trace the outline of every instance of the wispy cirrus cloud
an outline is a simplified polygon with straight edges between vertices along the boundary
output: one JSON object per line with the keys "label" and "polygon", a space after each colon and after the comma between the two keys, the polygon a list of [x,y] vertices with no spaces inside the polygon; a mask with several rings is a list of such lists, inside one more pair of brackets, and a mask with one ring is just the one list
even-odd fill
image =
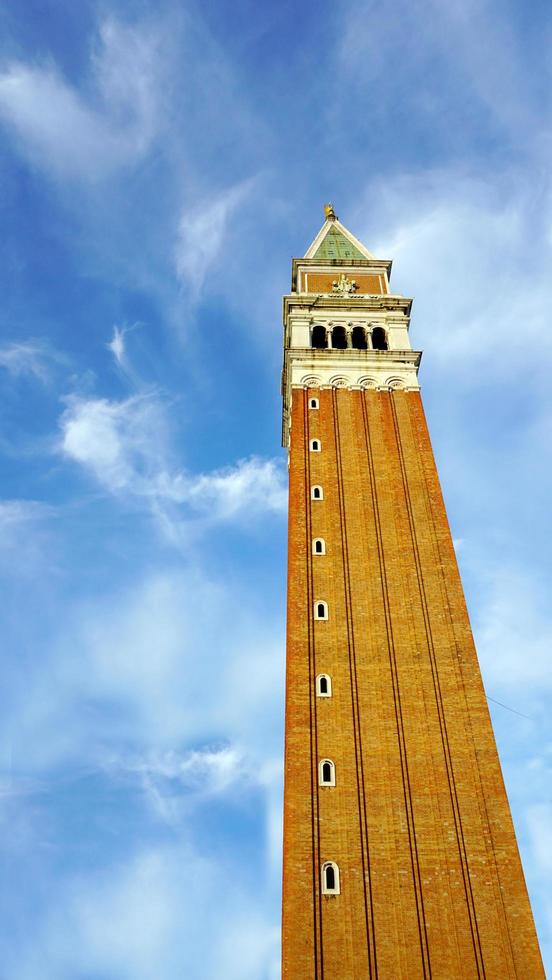
{"label": "wispy cirrus cloud", "polygon": [[[165,319],[179,334],[190,313],[187,307],[204,293],[207,275],[230,240],[230,223],[254,189],[257,174],[263,169],[257,158],[264,124],[250,109],[225,50],[202,21],[171,4],[167,9],[148,12],[147,3],[141,18],[104,17],[88,45],[88,54],[77,79],[67,77],[59,60],[49,57],[39,61],[21,58],[0,64],[0,121],[18,153],[34,171],[55,178],[58,197],[66,213],[72,214],[78,232],[72,239],[86,262],[112,282],[114,276],[156,297],[163,304]],[[216,289],[229,293],[227,277],[218,278]],[[220,141],[221,150],[212,151],[213,142]],[[224,158],[224,165],[213,166],[213,161]]]}
{"label": "wispy cirrus cloud", "polygon": [[10,500],[0,500],[0,527],[2,530],[2,537],[5,542],[5,535],[12,529],[27,525],[50,515],[55,511],[51,505],[38,501],[19,499],[14,499]]}
{"label": "wispy cirrus cloud", "polygon": [[[246,885],[231,859],[206,857],[186,839],[179,838],[176,842],[137,849],[127,861],[90,870],[73,878],[66,876],[50,882],[48,913],[37,926],[32,943],[25,944],[26,949],[5,949],[4,966],[21,980],[32,980],[42,974],[45,963],[53,976],[67,977],[86,972],[116,976],[122,980],[150,980],[158,976],[176,976],[181,969],[184,947],[187,974],[197,980],[224,976],[231,980],[257,980],[260,976],[277,979],[279,930],[273,921],[259,913],[256,903],[251,902]],[[198,930],[210,940],[205,944],[197,944]]]}
{"label": "wispy cirrus cloud", "polygon": [[125,343],[124,338],[125,332],[124,328],[120,329],[117,325],[114,325],[112,338],[106,346],[111,352],[116,362],[119,366],[123,366],[125,358]]}
{"label": "wispy cirrus cloud", "polygon": [[228,787],[245,778],[250,779],[254,772],[248,766],[243,750],[236,745],[208,746],[179,753],[174,750],[162,752],[151,752],[144,756],[116,757],[108,762],[109,768],[167,780],[177,783],[185,790],[198,793],[203,796],[208,796],[226,791]]}
{"label": "wispy cirrus cloud", "polygon": [[[187,966],[195,976],[268,977],[277,978],[281,826],[281,737],[279,720],[283,658],[283,627],[269,601],[263,613],[249,589],[204,579],[197,569],[186,573],[181,569],[159,574],[72,610],[49,649],[40,649],[41,669],[15,694],[1,724],[14,738],[10,817],[25,833],[20,842],[21,860],[50,885],[49,915],[33,928],[34,944],[0,945],[4,966],[22,978],[39,976],[38,953],[52,975],[70,975],[82,968],[102,970],[149,980],[151,963],[171,977],[181,963],[182,915],[191,933]],[[100,860],[73,873],[56,865],[61,838],[80,839],[73,822],[91,821],[106,843]],[[154,923],[137,965],[128,950],[131,933],[104,932],[102,908],[115,915],[120,901],[128,911],[124,926],[141,929],[150,916]],[[252,868],[244,861],[242,836],[254,813],[257,857]],[[202,842],[202,824],[217,820],[217,849],[186,842],[192,835]],[[242,917],[254,934],[245,952],[234,959],[232,952]],[[262,918],[257,921],[244,896],[261,888],[265,895]],[[75,802],[61,820],[54,801],[68,791]],[[213,941],[209,960],[196,937],[208,933]],[[210,915],[222,925],[216,937],[206,919]],[[92,785],[94,813],[86,812]],[[126,880],[135,897],[127,906]],[[220,891],[217,883],[225,878],[233,883]],[[168,834],[171,842],[165,863],[163,856]],[[181,888],[191,900],[183,907]],[[47,829],[40,814],[48,814]],[[66,923],[73,923],[69,940]],[[163,869],[173,869],[168,880]]]}
{"label": "wispy cirrus cloud", "polygon": [[47,343],[35,340],[7,343],[0,347],[0,368],[4,369],[10,374],[16,377],[30,375],[43,382],[50,380],[52,365],[66,360],[57,352],[53,351]]}
{"label": "wispy cirrus cloud", "polygon": [[550,651],[552,647],[552,623],[547,598],[541,592],[541,587],[528,570],[519,568],[493,568],[491,574],[487,563],[479,572],[481,582],[485,581],[488,589],[487,595],[480,602],[475,626],[479,650],[486,675],[494,690],[516,695],[516,703],[529,696],[541,695],[552,686],[552,674],[550,670]]}
{"label": "wispy cirrus cloud", "polygon": [[49,526],[52,519],[59,515],[54,505],[39,501],[23,499],[0,499],[0,574],[7,575],[12,583],[16,573],[24,576],[42,574],[47,563],[51,567],[51,553],[45,562],[50,546]]}
{"label": "wispy cirrus cloud", "polygon": [[[528,140],[540,138],[542,122],[538,106],[539,93],[534,73],[527,71],[527,49],[521,34],[507,17],[503,17],[493,0],[441,3],[437,0],[398,0],[389,16],[372,25],[367,22],[362,1],[350,4],[335,52],[339,67],[358,91],[377,87],[380,96],[376,110],[385,112],[400,98],[405,107],[411,104],[420,132],[429,122],[441,140],[444,136],[452,144],[459,134],[450,131],[455,123],[461,123],[465,149],[474,152],[473,142],[465,139],[467,132],[472,136],[482,127],[518,140],[519,126],[527,126]],[[402,71],[389,74],[389,60],[399,52]],[[423,34],[417,29],[422,21],[424,26]]]}
{"label": "wispy cirrus cloud", "polygon": [[255,179],[248,179],[233,186],[216,196],[214,200],[205,201],[190,211],[185,209],[181,216],[178,229],[178,236],[174,254],[176,274],[181,281],[187,284],[194,296],[199,296],[209,268],[220,252],[233,214],[251,192],[255,183]]}
{"label": "wispy cirrus cloud", "polygon": [[542,803],[528,808],[526,815],[532,845],[536,861],[545,873],[552,873],[552,803]]}
{"label": "wispy cirrus cloud", "polygon": [[[249,757],[244,747],[236,743],[214,744],[182,751],[153,749],[139,754],[112,755],[104,763],[105,772],[114,778],[137,781],[156,815],[171,825],[181,824],[190,810],[209,804],[209,800],[226,795],[235,798],[260,787],[264,788],[275,779],[267,780],[266,766],[259,767],[258,760]],[[275,773],[276,782],[281,782],[281,767]]]}
{"label": "wispy cirrus cloud", "polygon": [[134,162],[148,150],[156,130],[156,85],[158,73],[157,34],[145,25],[130,27],[108,17],[101,25],[90,65],[92,93],[87,95],[66,80],[54,64],[13,61],[0,74],[0,118],[15,133],[22,151],[33,165],[56,176],[94,180],[104,177],[125,164]]}
{"label": "wispy cirrus cloud", "polygon": [[[535,361],[533,350],[537,344],[541,352],[551,350],[550,336],[542,330],[542,310],[552,302],[552,287],[546,272],[552,258],[552,246],[548,230],[552,206],[552,184],[543,183],[535,189],[518,182],[514,172],[494,173],[492,179],[453,168],[400,174],[390,179],[377,179],[366,192],[358,213],[362,236],[379,255],[393,255],[394,264],[392,288],[414,296],[412,340],[417,348],[426,343],[433,362],[438,361],[440,370],[453,359],[457,381],[472,386],[485,383],[489,372],[493,383],[524,370],[536,375],[542,371],[543,361]],[[531,289],[520,289],[519,254],[524,254],[531,269]],[[371,205],[370,228],[366,227],[367,202],[377,202]]]}
{"label": "wispy cirrus cloud", "polygon": [[111,340],[107,342],[106,347],[110,352],[116,367],[130,379],[138,381],[137,376],[129,357],[127,341],[126,339],[128,334],[141,327],[141,323],[137,322],[132,324],[125,324],[121,326],[114,324]]}
{"label": "wispy cirrus cloud", "polygon": [[[149,574],[94,599],[80,602],[54,637],[42,645],[33,632],[33,619],[17,628],[18,639],[38,651],[40,664],[48,663],[48,670],[34,670],[32,682],[13,690],[2,724],[6,745],[13,737],[15,765],[30,774],[66,763],[118,770],[125,766],[140,766],[161,778],[164,771],[182,785],[222,787],[228,771],[251,772],[261,761],[279,754],[280,746],[280,697],[283,680],[283,624],[280,607],[273,609],[268,596],[261,604],[246,582],[227,583],[193,570],[170,569]],[[218,756],[212,746],[229,746],[232,750]],[[95,711],[84,710],[86,704],[97,706]]]}

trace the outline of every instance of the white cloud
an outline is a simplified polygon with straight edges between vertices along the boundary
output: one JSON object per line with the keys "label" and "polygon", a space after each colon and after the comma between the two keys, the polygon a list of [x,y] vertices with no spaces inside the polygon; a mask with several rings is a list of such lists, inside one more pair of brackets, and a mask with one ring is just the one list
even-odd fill
{"label": "white cloud", "polygon": [[105,760],[104,769],[112,776],[127,781],[131,778],[136,778],[154,813],[164,822],[173,826],[181,824],[192,809],[203,806],[215,797],[242,797],[244,792],[255,787],[264,789],[270,786],[265,777],[265,767],[259,768],[258,759],[249,758],[244,748],[235,743],[182,751],[153,749],[137,754],[111,755]]}
{"label": "white cloud", "polygon": [[207,748],[199,750],[192,750],[181,759],[177,760],[173,754],[172,758],[165,758],[163,765],[164,774],[177,778],[186,786],[192,788],[199,786],[203,792],[216,794],[224,791],[237,780],[243,778],[247,773],[243,753],[235,746],[224,746],[220,748]]}
{"label": "white cloud", "polygon": [[126,349],[126,335],[140,326],[139,322],[121,327],[117,325],[113,325],[113,334],[111,339],[106,345],[107,349],[111,352],[117,366],[128,373],[129,367]]}
{"label": "white cloud", "polygon": [[125,27],[110,19],[104,22],[100,30],[98,49],[92,60],[92,97],[87,97],[64,79],[53,64],[37,65],[15,61],[0,74],[0,116],[15,133],[24,152],[35,166],[61,177],[79,177],[93,180],[105,176],[115,169],[140,157],[148,148],[155,133],[156,119],[155,73],[157,60],[155,34],[144,29]]}
{"label": "white cloud", "polygon": [[252,901],[239,872],[230,859],[215,861],[206,859],[188,845],[179,841],[172,846],[141,849],[126,862],[99,872],[90,871],[75,878],[50,883],[49,913],[16,962],[13,945],[9,953],[11,974],[23,980],[32,980],[45,974],[67,980],[82,972],[112,976],[125,980],[156,980],[160,977],[186,976],[195,980],[210,980],[223,976],[229,980],[257,980],[261,977],[276,978],[275,963],[278,952],[279,930],[276,923],[261,915],[258,901]]}
{"label": "white cloud", "polygon": [[174,466],[167,443],[167,428],[161,403],[154,395],[144,395],[117,402],[100,399],[83,399],[72,396],[60,421],[62,435],[61,448],[64,454],[87,469],[102,486],[111,493],[145,498],[159,522],[169,536],[176,534],[181,516],[170,508],[181,504],[208,522],[236,519],[240,515],[264,512],[284,513],[287,503],[284,467],[279,461],[254,458],[240,461],[234,466],[197,476],[185,473]]}
{"label": "white cloud", "polygon": [[[459,0],[443,4],[436,0],[430,0],[430,15],[426,22],[430,23],[434,41],[446,58],[447,72],[453,64],[458,74],[458,85],[468,97],[473,94],[490,112],[497,122],[518,134],[518,127],[523,126],[536,133],[539,127],[539,115],[536,110],[532,80],[528,75],[525,62],[526,51],[521,33],[513,29],[508,18],[497,16],[497,8],[491,0]],[[492,58],[488,53],[492,45]]]}
{"label": "white cloud", "polygon": [[[548,225],[542,214],[550,214],[550,190],[542,200],[535,200],[525,184],[519,182],[514,174],[493,174],[492,179],[473,178],[454,169],[402,175],[372,184],[358,209],[358,235],[379,255],[394,257],[392,288],[415,297],[411,335],[415,348],[427,346],[431,363],[448,372],[447,384],[453,369],[458,384],[472,387],[523,375],[528,382],[543,373],[546,357],[552,353],[552,339],[545,327],[544,312],[552,301],[552,285],[547,273],[552,257],[552,251],[546,236]],[[370,212],[370,228],[363,227]],[[527,275],[527,289],[521,285]]]}
{"label": "white cloud", "polygon": [[126,129],[132,152],[139,154],[147,150],[156,130],[157,118],[160,108],[158,86],[160,79],[160,66],[163,62],[160,56],[161,39],[152,21],[132,26],[123,24],[111,17],[103,21],[100,27],[98,43],[92,62],[96,86],[103,96],[104,109],[109,113],[113,125]]}
{"label": "white cloud", "polygon": [[[354,2],[348,5],[347,18],[341,21],[340,42],[336,47],[339,70],[347,75],[351,84],[371,88],[378,93],[377,105],[383,113],[400,100],[407,112],[412,101],[420,130],[429,119],[434,130],[451,129],[459,119],[467,129],[471,120],[465,118],[466,108],[474,122],[502,135],[504,130],[517,139],[521,126],[527,134],[524,148],[539,131],[542,117],[536,106],[538,90],[534,84],[534,74],[527,70],[527,51],[521,32],[513,29],[511,19],[501,16],[501,9],[491,0],[450,0],[445,4],[437,0],[397,0],[390,15],[373,24],[367,21],[363,2]],[[388,71],[393,58],[400,62],[400,71]]]}
{"label": "white cloud", "polygon": [[[216,737],[253,748],[250,735],[262,713],[269,717],[279,706],[271,700],[281,686],[281,637],[263,626],[256,605],[250,606],[229,588],[193,573],[152,576],[128,592],[83,612],[76,642],[88,659],[87,682],[103,698],[128,701],[141,720],[142,735],[147,744],[153,737],[161,746],[167,739],[173,742]],[[221,756],[219,762],[231,763],[233,756]],[[275,613],[268,616],[274,632]],[[188,759],[188,768],[193,767],[192,757]]]}
{"label": "white cloud", "polygon": [[153,396],[136,396],[120,402],[115,402],[104,399],[81,399],[75,396],[68,399],[68,406],[61,418],[62,438],[62,449],[64,453],[90,471],[105,488],[112,492],[122,491],[145,495],[154,492],[155,471],[160,465],[160,447],[161,431],[164,424],[158,403]]}
{"label": "white cloud", "polygon": [[114,324],[113,332],[113,336],[110,342],[106,345],[113,355],[116,362],[119,366],[123,365],[125,353],[125,343],[124,338],[125,332],[124,328],[120,329]]}
{"label": "white cloud", "polygon": [[490,571],[488,565],[479,572],[488,589],[487,595],[481,600],[475,624],[478,650],[489,681],[488,692],[493,697],[498,690],[517,694],[518,699],[537,694],[543,695],[552,685],[550,666],[550,651],[552,647],[552,624],[547,603],[530,571],[512,568],[494,568]]}
{"label": "white cloud", "polygon": [[[284,627],[280,605],[273,608],[268,595],[261,603],[247,584],[216,582],[195,571],[166,572],[145,576],[132,587],[109,588],[105,596],[73,609],[47,643],[36,638],[42,665],[22,692],[14,692],[3,720],[5,741],[13,737],[16,768],[20,762],[31,773],[65,759],[78,759],[80,765],[118,766],[129,763],[169,772],[184,762],[180,778],[199,793],[222,786],[232,767],[246,778],[257,764],[280,753],[281,700],[284,672]],[[81,713],[77,706],[90,701],[108,707],[100,728],[92,715]],[[129,750],[122,755],[108,746],[127,744]],[[208,747],[229,746],[221,755]],[[259,777],[268,786],[270,773]],[[200,750],[208,754],[189,755]]]}
{"label": "white cloud", "polygon": [[27,525],[32,522],[39,520],[54,513],[54,508],[44,503],[37,501],[18,499],[0,500],[0,540],[5,542],[7,534],[12,530]]}
{"label": "white cloud", "polygon": [[[552,866],[552,805],[550,801],[550,771],[548,770],[543,788],[544,801],[524,807],[524,816],[528,831],[527,863],[525,868],[532,899],[533,909],[536,916],[544,963],[549,963],[552,952],[552,894],[551,890]],[[525,795],[527,801],[532,797],[527,791]]]}
{"label": "white cloud", "polygon": [[202,797],[223,793],[236,782],[253,778],[254,773],[247,761],[243,751],[235,744],[227,745],[214,746],[191,750],[181,753],[171,750],[160,753],[155,751],[144,756],[116,759],[112,760],[109,765],[156,779],[160,778],[178,783],[183,789],[197,793]]}
{"label": "white cloud", "polygon": [[552,874],[552,803],[541,803],[527,808],[525,815],[529,829],[530,841],[534,859],[542,874]]}
{"label": "white cloud", "polygon": [[65,83],[53,67],[39,68],[15,63],[0,76],[0,112],[6,122],[12,126],[32,160],[62,175],[73,174],[92,176],[102,175],[121,162],[121,152],[126,155],[124,146],[115,132],[111,132],[101,116],[86,106],[75,91]]}
{"label": "white cloud", "polygon": [[[74,919],[81,937],[97,967],[124,969],[128,974],[133,973],[137,976],[153,976],[155,960],[163,946],[167,943],[174,928],[176,911],[172,886],[162,853],[153,851],[140,854],[132,864],[113,879],[98,879],[94,887],[87,892],[81,888],[69,916]],[[128,934],[134,935],[135,940],[129,962]]]}
{"label": "white cloud", "polygon": [[50,374],[50,367],[52,362],[61,360],[60,356],[52,351],[46,344],[38,341],[29,341],[25,342],[14,342],[0,347],[0,366],[14,376],[31,375],[44,382],[48,381]]}
{"label": "white cloud", "polygon": [[[40,862],[56,856],[59,830],[45,826],[43,792],[56,799],[58,772],[66,782],[77,771],[71,794],[79,795],[79,780],[101,779],[109,797],[130,806],[129,830],[106,855],[104,871],[81,867],[74,879],[65,880],[57,867],[48,889],[48,912],[33,932],[33,943],[11,945],[8,974],[29,980],[45,974],[68,980],[82,969],[137,980],[181,976],[183,961],[191,978],[210,980],[221,975],[238,980],[277,977],[281,834],[281,764],[284,625],[268,600],[262,610],[249,587],[208,581],[195,571],[153,575],[126,589],[107,587],[105,597],[66,611],[56,637],[40,648],[40,667],[10,699],[2,720],[3,742],[13,738],[13,771],[25,771],[28,789],[39,774],[41,785],[31,801],[20,800],[16,823],[24,856],[36,855],[42,881],[49,881]],[[229,830],[217,829],[216,860],[207,860],[180,841],[212,813],[214,802],[221,818],[228,812]],[[238,806],[265,817],[252,863],[249,841],[231,827]],[[144,850],[144,840],[166,839],[168,830],[177,847]],[[136,943],[135,930],[148,934]]]}
{"label": "white cloud", "polygon": [[287,505],[287,495],[283,467],[279,461],[262,459],[255,457],[246,460],[241,460],[234,466],[192,478],[186,488],[182,490],[182,499],[201,512],[209,514],[215,519],[231,519],[241,512],[254,513],[261,511],[284,513]]}
{"label": "white cloud", "polygon": [[[226,49],[218,44],[201,18],[174,4],[164,11],[144,9],[139,18],[127,23],[110,16],[101,23],[77,80],[68,76],[53,58],[39,61],[21,58],[0,64],[0,124],[34,170],[55,177],[63,206],[72,215],[71,249],[79,249],[80,259],[111,282],[123,280],[133,288],[139,286],[163,304],[164,320],[181,332],[192,302],[199,297],[208,271],[231,236],[230,220],[254,187],[262,141],[268,136],[265,122],[248,110],[248,95],[240,87]],[[224,274],[215,286],[235,297],[235,268],[225,265]],[[220,167],[221,146],[228,155],[228,166]],[[231,247],[239,249],[236,235]]]}
{"label": "white cloud", "polygon": [[44,574],[46,567],[51,574],[53,561],[53,551],[49,537],[48,523],[56,514],[56,510],[53,506],[37,501],[18,499],[0,500],[0,572],[8,576],[12,584],[15,574],[31,575]]}
{"label": "white cloud", "polygon": [[178,238],[175,250],[175,265],[178,278],[185,282],[196,296],[200,294],[208,269],[220,253],[228,228],[228,224],[233,214],[251,191],[254,185],[254,179],[249,179],[230,188],[211,201],[202,204],[194,210],[182,212],[178,230]]}

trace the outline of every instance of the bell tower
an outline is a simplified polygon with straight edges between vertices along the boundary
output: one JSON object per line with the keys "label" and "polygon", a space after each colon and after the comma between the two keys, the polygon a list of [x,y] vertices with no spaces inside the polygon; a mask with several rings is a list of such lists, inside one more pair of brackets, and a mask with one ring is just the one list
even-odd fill
{"label": "bell tower", "polygon": [[452,542],[420,396],[418,373],[421,355],[409,343],[410,300],[390,291],[391,262],[374,257],[340,222],[328,204],[325,223],[304,257],[293,260],[291,292],[284,298],[283,443],[290,449],[282,980],[427,980],[507,979],[542,980],[544,972]]}

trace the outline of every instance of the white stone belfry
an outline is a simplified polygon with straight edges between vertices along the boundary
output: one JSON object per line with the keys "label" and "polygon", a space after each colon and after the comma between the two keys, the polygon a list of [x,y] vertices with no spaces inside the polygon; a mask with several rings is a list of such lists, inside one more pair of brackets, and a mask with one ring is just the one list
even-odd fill
{"label": "white stone belfry", "polygon": [[283,407],[283,446],[289,443],[289,412],[294,388],[334,387],[417,390],[421,353],[412,350],[408,334],[412,300],[390,292],[389,285],[391,262],[377,258],[342,225],[329,204],[325,209],[326,221],[303,258],[293,259],[292,291],[284,297],[284,363],[282,381]]}

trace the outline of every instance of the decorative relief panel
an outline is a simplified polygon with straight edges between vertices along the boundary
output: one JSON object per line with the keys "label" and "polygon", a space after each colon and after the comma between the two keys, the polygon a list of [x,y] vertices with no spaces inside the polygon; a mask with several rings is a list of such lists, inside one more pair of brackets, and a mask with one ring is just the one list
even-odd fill
{"label": "decorative relief panel", "polygon": [[[346,290],[347,295],[361,294],[382,295],[386,293],[385,279],[383,274],[364,274],[356,271],[347,273],[347,278],[355,280],[355,290]],[[331,294],[337,292],[346,292],[342,289],[334,289],[335,273],[310,272],[302,274],[301,292]]]}
{"label": "decorative relief panel", "polygon": [[353,293],[358,289],[357,282],[343,274],[337,279],[332,282],[332,288],[333,292],[340,293],[346,295]]}

